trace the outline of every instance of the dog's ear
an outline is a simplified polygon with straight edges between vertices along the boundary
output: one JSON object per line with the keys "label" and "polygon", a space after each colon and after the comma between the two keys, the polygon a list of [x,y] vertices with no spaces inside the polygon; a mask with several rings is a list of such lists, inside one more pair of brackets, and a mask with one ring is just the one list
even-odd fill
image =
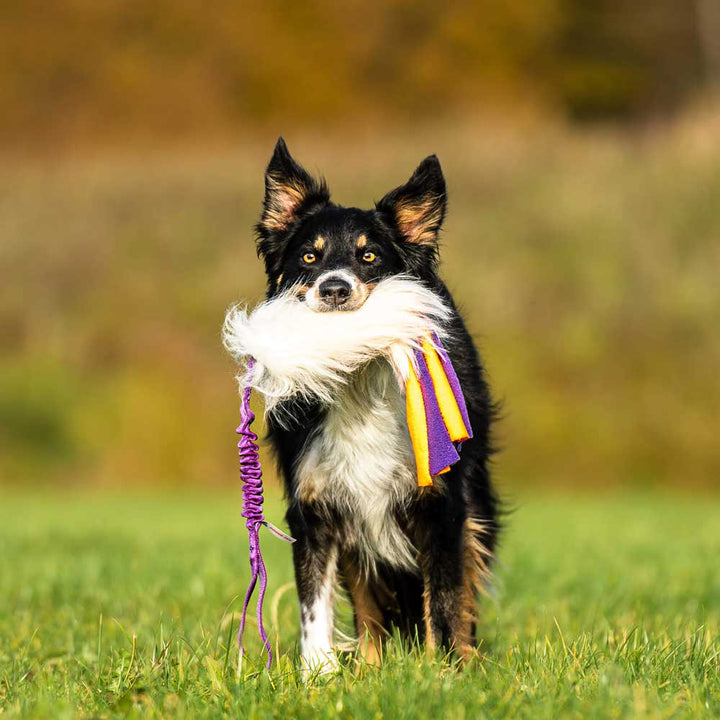
{"label": "dog's ear", "polygon": [[437,251],[438,233],[445,215],[447,202],[445,181],[439,161],[435,155],[431,155],[421,162],[407,183],[391,191],[376,203],[376,208],[386,222],[393,228],[404,243]]}
{"label": "dog's ear", "polygon": [[260,240],[265,239],[274,234],[286,232],[303,215],[316,209],[329,202],[328,188],[323,180],[316,180],[299,164],[292,158],[282,137],[277,140],[273,155],[267,167],[265,177],[265,192],[262,216],[256,227]]}

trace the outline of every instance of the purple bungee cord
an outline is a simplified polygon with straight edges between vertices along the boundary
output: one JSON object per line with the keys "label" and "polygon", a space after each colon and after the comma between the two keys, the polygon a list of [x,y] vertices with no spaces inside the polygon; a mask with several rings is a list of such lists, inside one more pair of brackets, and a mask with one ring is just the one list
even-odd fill
{"label": "purple bungee cord", "polygon": [[[250,407],[251,386],[247,381],[243,390],[240,412],[242,421],[236,430],[240,437],[238,444],[242,485],[243,502],[241,515],[245,518],[249,536],[249,556],[251,571],[251,579],[245,596],[238,636],[238,642],[241,658],[244,654],[243,637],[247,611],[253,593],[259,579],[259,592],[256,609],[257,620],[259,633],[268,654],[266,666],[269,670],[272,662],[272,649],[263,624],[263,604],[267,586],[267,572],[260,548],[259,535],[260,526],[265,523],[262,507],[263,501],[262,471],[259,457],[258,438],[251,428],[255,416]],[[254,365],[254,359],[250,357],[247,364],[248,376]]]}

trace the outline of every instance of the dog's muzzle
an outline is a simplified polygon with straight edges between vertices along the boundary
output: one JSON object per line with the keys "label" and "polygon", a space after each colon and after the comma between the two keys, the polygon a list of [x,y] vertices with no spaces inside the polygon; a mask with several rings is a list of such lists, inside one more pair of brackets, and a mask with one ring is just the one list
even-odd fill
{"label": "dog's muzzle", "polygon": [[345,271],[331,271],[320,276],[306,294],[305,299],[311,309],[317,312],[346,311],[356,310],[363,305],[369,294],[369,288],[352,274]]}

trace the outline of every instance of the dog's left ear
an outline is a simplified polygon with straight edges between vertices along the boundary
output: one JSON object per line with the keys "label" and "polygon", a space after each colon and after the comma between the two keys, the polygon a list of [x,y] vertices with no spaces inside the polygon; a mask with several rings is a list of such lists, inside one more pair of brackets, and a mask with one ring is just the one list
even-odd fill
{"label": "dog's left ear", "polygon": [[445,181],[439,161],[435,155],[431,155],[421,162],[407,183],[391,191],[376,203],[376,209],[390,226],[394,228],[402,241],[417,246],[421,246],[436,251],[438,243],[438,233],[445,215],[447,202]]}

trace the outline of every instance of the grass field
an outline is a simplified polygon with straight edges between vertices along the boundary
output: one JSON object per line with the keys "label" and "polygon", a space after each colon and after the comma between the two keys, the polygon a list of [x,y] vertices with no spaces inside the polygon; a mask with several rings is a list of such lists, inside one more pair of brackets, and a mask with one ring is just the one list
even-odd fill
{"label": "grass field", "polygon": [[[391,651],[383,669],[355,668],[347,657],[341,675],[302,683],[296,666],[297,622],[289,548],[266,534],[263,542],[272,580],[266,617],[281,653],[269,676],[251,665],[260,659],[254,624],[249,627],[250,653],[242,679],[236,679],[236,615],[248,576],[245,535],[237,494],[132,496],[25,494],[6,495],[0,505],[0,714],[4,717],[55,717],[444,718],[707,718],[720,716],[720,499],[653,494],[595,496],[562,494],[517,498],[502,548],[495,597],[485,602],[482,614],[483,662],[458,673],[439,660]],[[277,498],[268,501],[268,517],[282,516]]]}

